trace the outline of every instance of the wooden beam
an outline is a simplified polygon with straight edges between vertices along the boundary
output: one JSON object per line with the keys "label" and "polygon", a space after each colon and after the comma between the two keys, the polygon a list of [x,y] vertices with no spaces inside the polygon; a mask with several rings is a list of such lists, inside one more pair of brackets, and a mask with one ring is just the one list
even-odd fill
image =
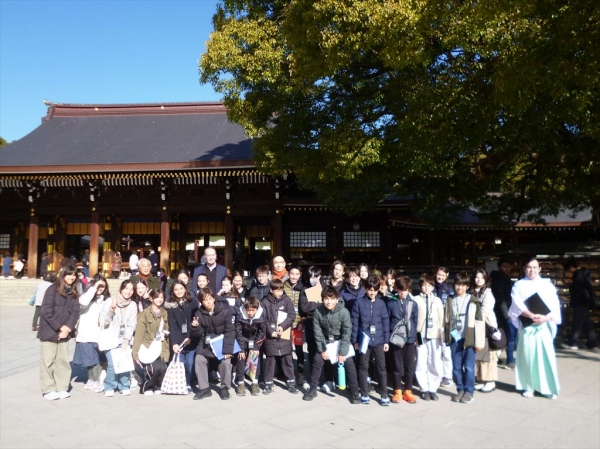
{"label": "wooden beam", "polygon": [[167,271],[167,275],[170,275],[170,266],[169,262],[170,254],[170,232],[169,215],[167,211],[162,211],[161,216],[161,244],[160,259],[159,268],[165,268]]}
{"label": "wooden beam", "polygon": [[99,261],[99,252],[98,248],[99,244],[99,215],[97,211],[93,210],[91,214],[90,239],[90,261],[89,270],[90,276],[94,276],[98,273]]}
{"label": "wooden beam", "polygon": [[38,248],[39,232],[39,217],[32,212],[29,225],[29,234],[28,257],[28,277],[33,279],[37,277]]}

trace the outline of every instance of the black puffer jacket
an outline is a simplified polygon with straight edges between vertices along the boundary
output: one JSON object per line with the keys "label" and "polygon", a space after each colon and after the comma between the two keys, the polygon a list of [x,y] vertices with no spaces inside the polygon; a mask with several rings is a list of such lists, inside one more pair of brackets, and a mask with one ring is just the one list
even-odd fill
{"label": "black puffer jacket", "polygon": [[210,345],[205,342],[205,336],[215,337],[222,334],[224,335],[223,350],[223,354],[234,354],[235,326],[231,308],[226,301],[216,301],[212,315],[204,307],[200,307],[193,316],[198,318],[199,324],[196,328],[192,326],[192,336],[199,339],[195,354],[201,354],[208,358],[215,358]]}
{"label": "black puffer jacket", "polygon": [[260,305],[255,316],[251,319],[247,316],[245,308],[242,305],[238,310],[236,324],[236,338],[242,350],[248,350],[248,340],[254,340],[254,349],[259,349],[262,345],[265,339],[265,329],[264,310]]}
{"label": "black puffer jacket", "polygon": [[75,332],[75,327],[79,319],[80,313],[80,305],[76,295],[68,294],[66,297],[59,294],[55,284],[52,284],[46,291],[41,308],[41,315],[39,328],[37,336],[41,341],[47,341],[58,342],[58,338],[61,326],[65,325],[72,330],[67,339],[74,337]]}
{"label": "black puffer jacket", "polygon": [[284,293],[278,300],[271,294],[267,295],[261,302],[261,305],[264,310],[266,339],[264,345],[265,354],[268,356],[278,356],[292,354],[292,340],[272,337],[272,333],[277,329],[277,318],[278,312],[283,312],[287,314],[286,318],[279,324],[284,331],[288,330],[294,322],[296,315],[293,304],[290,298]]}

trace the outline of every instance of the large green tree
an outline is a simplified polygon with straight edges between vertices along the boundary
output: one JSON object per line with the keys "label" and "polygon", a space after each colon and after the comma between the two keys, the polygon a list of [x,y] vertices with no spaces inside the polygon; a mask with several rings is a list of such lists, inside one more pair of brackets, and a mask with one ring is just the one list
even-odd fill
{"label": "large green tree", "polygon": [[431,219],[469,206],[501,220],[537,219],[564,209],[600,208],[600,3],[595,0],[488,0],[484,2],[421,0],[222,0],[213,19],[214,30],[199,63],[201,83],[210,83],[222,94],[231,120],[242,125],[254,141],[255,160],[260,169],[272,175],[293,171],[302,187],[315,191],[327,204],[351,213],[367,208],[391,193],[415,196],[417,208]]}

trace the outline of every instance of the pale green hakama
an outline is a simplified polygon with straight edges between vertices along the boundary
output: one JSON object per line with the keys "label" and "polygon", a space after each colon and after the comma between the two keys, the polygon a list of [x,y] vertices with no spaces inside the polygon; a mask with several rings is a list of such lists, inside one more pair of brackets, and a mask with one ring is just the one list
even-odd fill
{"label": "pale green hakama", "polygon": [[516,390],[536,391],[544,395],[558,395],[560,390],[552,330],[548,322],[540,325],[533,324],[525,328],[519,329],[516,362]]}

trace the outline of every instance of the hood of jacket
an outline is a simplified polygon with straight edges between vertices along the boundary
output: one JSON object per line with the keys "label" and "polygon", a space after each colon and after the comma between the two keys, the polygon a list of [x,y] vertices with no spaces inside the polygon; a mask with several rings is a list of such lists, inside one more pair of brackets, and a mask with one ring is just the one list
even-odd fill
{"label": "hood of jacket", "polygon": [[[254,320],[259,319],[261,318],[264,310],[260,304],[255,315],[252,319]],[[246,320],[250,320],[244,307],[245,306],[241,306],[239,309],[242,319]]]}

